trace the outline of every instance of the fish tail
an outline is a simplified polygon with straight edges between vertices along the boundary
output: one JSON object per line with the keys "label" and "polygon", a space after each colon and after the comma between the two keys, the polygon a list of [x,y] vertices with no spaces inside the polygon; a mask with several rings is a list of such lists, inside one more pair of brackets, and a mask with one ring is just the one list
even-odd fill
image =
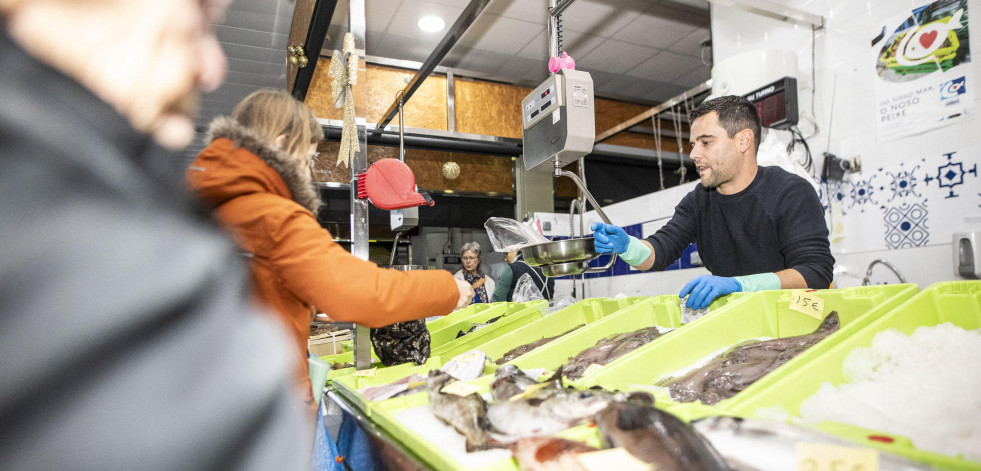
{"label": "fish tail", "polygon": [[509,444],[504,444],[500,442],[492,441],[486,437],[481,440],[476,440],[472,438],[468,437],[465,444],[467,454],[472,452],[488,450],[494,448],[507,448]]}

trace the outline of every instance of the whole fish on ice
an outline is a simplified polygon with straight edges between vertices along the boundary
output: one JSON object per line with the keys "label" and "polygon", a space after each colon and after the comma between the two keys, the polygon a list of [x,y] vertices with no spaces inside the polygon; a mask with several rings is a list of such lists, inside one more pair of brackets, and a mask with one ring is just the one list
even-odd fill
{"label": "whole fish on ice", "polygon": [[714,358],[704,366],[680,378],[668,378],[658,384],[668,388],[672,399],[683,402],[691,402],[699,399],[703,404],[710,405],[733,396],[765,375],[838,330],[840,323],[837,311],[832,311],[822,322],[814,332],[805,335],[761,341],[756,341],[737,346]]}
{"label": "whole fish on ice", "polygon": [[491,448],[487,431],[487,405],[481,396],[476,393],[465,396],[460,396],[442,392],[443,388],[454,380],[450,375],[441,371],[435,370],[430,372],[427,381],[427,386],[430,403],[430,409],[437,418],[450,425],[460,433],[466,437],[466,452],[483,450]]}
{"label": "whole fish on ice", "polygon": [[581,378],[589,366],[593,364],[604,365],[640,347],[649,343],[661,335],[657,327],[652,326],[634,331],[613,335],[602,339],[594,346],[582,351],[563,366],[563,370],[568,378],[573,380]]}
{"label": "whole fish on ice", "polygon": [[523,392],[529,386],[539,384],[536,380],[530,377],[514,365],[506,365],[499,368],[495,371],[495,378],[491,386],[491,390],[494,400],[499,401],[503,401]]}
{"label": "whole fish on ice", "polygon": [[584,390],[563,387],[561,383],[561,367],[551,380],[538,389],[524,395],[493,403],[487,408],[487,419],[494,438],[500,442],[509,443],[522,438],[549,435],[588,421],[597,413],[605,408],[622,395],[596,389]]}
{"label": "whole fish on ice", "polygon": [[[692,424],[697,431],[709,441],[734,471],[780,471],[797,469],[796,444],[804,443],[827,444],[857,448],[861,445],[824,432],[780,421],[717,416],[698,420]],[[880,471],[916,471],[934,469],[929,466],[883,451],[878,451]]]}
{"label": "whole fish on ice", "polygon": [[572,329],[556,336],[543,338],[530,343],[519,346],[512,349],[507,352],[499,359],[495,362],[497,365],[501,365],[512,360],[556,339],[576,330],[584,325],[580,325]]}
{"label": "whole fish on ice", "polygon": [[721,456],[698,432],[673,415],[653,407],[652,399],[650,405],[634,401],[613,403],[597,415],[595,420],[606,446],[623,448],[642,461],[653,464],[657,471],[691,471],[728,470],[727,465]]}

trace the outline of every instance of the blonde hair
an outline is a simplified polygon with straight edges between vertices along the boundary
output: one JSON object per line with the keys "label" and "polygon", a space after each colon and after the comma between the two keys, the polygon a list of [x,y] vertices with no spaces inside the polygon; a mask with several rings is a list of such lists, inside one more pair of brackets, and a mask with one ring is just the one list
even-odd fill
{"label": "blonde hair", "polygon": [[323,140],[324,133],[311,109],[284,90],[270,89],[261,89],[254,92],[241,101],[233,110],[232,117],[241,124],[257,132],[271,143],[279,136],[286,135],[286,144],[283,150],[292,155],[302,152],[311,144]]}

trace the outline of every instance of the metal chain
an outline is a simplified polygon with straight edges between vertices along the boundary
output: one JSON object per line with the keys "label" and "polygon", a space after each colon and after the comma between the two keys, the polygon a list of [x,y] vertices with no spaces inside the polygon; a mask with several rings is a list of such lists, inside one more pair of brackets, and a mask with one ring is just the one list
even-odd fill
{"label": "metal chain", "polygon": [[679,167],[680,179],[679,185],[685,183],[687,169],[685,165],[683,151],[683,145],[681,127],[681,119],[678,113],[680,106],[676,110],[675,106],[671,108],[672,116],[672,121],[676,137],[680,168]]}
{"label": "metal chain", "polygon": [[660,184],[660,190],[665,190],[663,167],[661,136],[660,121],[655,113],[652,117],[653,130],[655,150],[657,158],[658,167]]}

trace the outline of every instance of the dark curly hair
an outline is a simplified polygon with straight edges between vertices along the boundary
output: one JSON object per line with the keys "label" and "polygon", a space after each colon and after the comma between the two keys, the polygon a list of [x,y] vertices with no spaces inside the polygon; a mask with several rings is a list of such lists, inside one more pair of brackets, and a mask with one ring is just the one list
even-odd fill
{"label": "dark curly hair", "polygon": [[756,106],[744,97],[740,96],[729,95],[715,98],[704,102],[689,113],[689,118],[691,122],[700,117],[715,111],[718,115],[719,123],[726,131],[730,139],[737,133],[745,129],[753,130],[755,149],[758,153],[761,140],[761,129],[760,118]]}

